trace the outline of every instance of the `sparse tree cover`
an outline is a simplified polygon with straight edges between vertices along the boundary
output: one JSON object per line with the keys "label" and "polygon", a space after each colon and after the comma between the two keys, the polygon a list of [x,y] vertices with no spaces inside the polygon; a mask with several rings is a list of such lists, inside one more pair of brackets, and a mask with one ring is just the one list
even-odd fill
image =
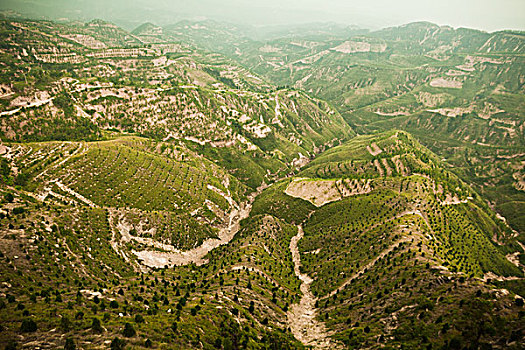
{"label": "sparse tree cover", "polygon": [[148,22],[129,32],[104,20],[81,22],[22,19],[8,14],[0,19],[0,336],[1,349],[41,348],[182,349],[479,349],[524,347],[525,187],[524,168],[524,33],[505,31],[490,33],[421,22],[374,31],[314,23],[307,27],[251,28],[209,21],[186,21],[160,27]]}

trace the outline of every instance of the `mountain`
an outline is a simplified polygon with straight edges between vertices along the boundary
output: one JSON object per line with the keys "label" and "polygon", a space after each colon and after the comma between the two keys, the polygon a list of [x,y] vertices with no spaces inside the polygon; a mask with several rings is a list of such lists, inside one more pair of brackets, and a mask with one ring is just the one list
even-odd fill
{"label": "mountain", "polygon": [[371,32],[354,27],[325,24],[271,28],[256,28],[206,20],[185,21],[162,27],[148,22],[129,32],[105,21],[61,22],[9,19],[0,20],[0,244],[0,343],[4,349],[28,348],[313,349],[380,348],[433,349],[524,348],[525,248],[523,194],[524,120],[522,32],[489,33],[422,22]]}
{"label": "mountain", "polygon": [[136,35],[157,35],[162,34],[162,27],[157,26],[152,23],[148,22],[139,26],[132,31],[131,30],[131,34]]}
{"label": "mountain", "polygon": [[453,171],[485,195],[497,211],[508,220],[514,229],[523,234],[522,207],[525,199],[520,181],[523,171],[523,78],[523,33],[509,31],[490,33],[470,29],[441,26],[425,22],[418,22],[368,33],[357,33],[344,39],[303,41],[285,38],[266,42],[253,42],[238,51],[233,58],[278,85],[293,86],[328,101],[339,110],[347,122],[359,133],[385,131],[394,128],[405,130],[418,136],[425,145],[454,165]]}
{"label": "mountain", "polygon": [[[256,155],[248,162],[267,163],[250,174],[259,182],[250,184],[255,188],[260,185],[267,169],[274,173],[288,170],[294,161],[302,161],[327,146],[335,144],[352,136],[353,132],[336,110],[326,103],[294,90],[276,88],[229,59],[210,53],[203,53],[179,44],[162,43],[116,49],[94,49],[92,41],[81,46],[78,42],[73,44],[60,33],[61,27],[47,30],[45,36],[53,39],[46,46],[30,40],[44,36],[39,30],[41,22],[26,22],[27,29],[20,34],[13,28],[20,28],[18,23],[3,22],[12,31],[6,42],[5,61],[20,59],[23,64],[14,64],[8,73],[19,77],[19,85],[10,83],[6,73],[4,86],[8,92],[3,100],[3,114],[12,117],[2,120],[2,137],[7,140],[32,141],[65,140],[92,140],[103,139],[115,132],[141,135],[160,140],[182,140],[208,152],[219,153],[219,161],[227,154],[231,161],[245,158],[247,153]],[[115,36],[97,22],[92,22],[103,44]],[[39,63],[50,65],[48,70],[42,70],[35,80],[26,82],[25,70],[40,69]],[[65,66],[74,71],[73,76],[64,76],[60,69]],[[79,26],[72,26],[67,31],[75,31]]]}
{"label": "mountain", "polygon": [[[254,204],[254,213],[270,213],[280,219],[298,225],[305,233],[298,245],[302,266],[300,272],[312,279],[302,279],[310,291],[303,296],[312,298],[309,309],[296,310],[304,315],[313,310],[326,325],[325,336],[330,335],[347,346],[380,347],[382,343],[417,347],[428,342],[438,346],[452,340],[455,336],[442,329],[461,324],[472,328],[471,314],[483,298],[463,304],[460,300],[469,295],[488,293],[476,277],[502,275],[521,276],[522,272],[505,258],[505,248],[493,242],[489,232],[505,241],[511,239],[511,231],[490,212],[479,196],[452,174],[445,170],[437,157],[404,132],[393,131],[373,136],[360,136],[345,144],[329,150],[309,164],[295,178],[284,180],[261,194]],[[300,330],[313,338],[315,326],[312,320],[310,325],[301,325]],[[472,344],[475,340],[467,340],[474,330],[464,331],[461,342]],[[451,313],[458,301],[461,306],[458,312]],[[498,307],[485,305],[487,311]]]}

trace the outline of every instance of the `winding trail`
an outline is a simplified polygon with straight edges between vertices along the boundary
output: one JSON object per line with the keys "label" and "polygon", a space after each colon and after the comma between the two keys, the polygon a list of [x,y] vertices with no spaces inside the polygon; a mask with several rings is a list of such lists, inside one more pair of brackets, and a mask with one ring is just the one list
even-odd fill
{"label": "winding trail", "polygon": [[69,194],[77,199],[90,207],[94,208],[98,207],[97,205],[77,192],[63,184],[62,182],[53,180],[49,182],[51,183],[55,182],[54,183],[63,191]]}
{"label": "winding trail", "polygon": [[288,324],[294,336],[306,346],[310,346],[316,349],[340,349],[340,344],[336,343],[330,338],[327,330],[324,324],[315,318],[317,313],[315,306],[317,299],[310,291],[310,286],[313,281],[313,279],[300,271],[301,263],[298,245],[299,240],[303,238],[304,234],[302,226],[298,226],[298,234],[292,238],[290,244],[290,250],[292,254],[292,258],[294,263],[294,270],[295,274],[302,282],[300,289],[303,294],[302,298],[298,304],[293,304],[287,314],[287,318]]}
{"label": "winding trail", "polygon": [[[88,152],[89,147],[82,142],[80,142],[77,147],[73,152],[66,156],[61,159],[57,160],[54,164],[52,164],[40,173],[36,175],[34,179],[38,179],[43,176],[46,175],[49,170],[55,169],[62,165],[70,159],[77,155],[84,154],[87,150]],[[69,142],[65,141],[67,142],[63,142],[64,146],[66,144],[71,144],[74,142]]]}
{"label": "winding trail", "polygon": [[344,283],[336,289],[327,295],[320,299],[326,299],[336,294],[344,289],[348,285],[353,282],[353,280],[363,274],[372,267],[380,260],[394,250],[400,247],[403,243],[408,242],[413,238],[411,236],[407,236],[391,244],[388,248],[384,250],[372,260],[368,264],[364,265],[361,269],[346,279]]}

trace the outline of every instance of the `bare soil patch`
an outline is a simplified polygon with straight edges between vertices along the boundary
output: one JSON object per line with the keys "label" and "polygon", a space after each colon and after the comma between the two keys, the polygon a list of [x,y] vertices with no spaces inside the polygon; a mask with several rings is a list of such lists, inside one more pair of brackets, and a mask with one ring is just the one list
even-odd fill
{"label": "bare soil patch", "polygon": [[434,87],[445,88],[454,88],[458,89],[462,88],[463,84],[462,82],[456,80],[452,80],[443,78],[437,78],[430,82],[430,86]]}
{"label": "bare soil patch", "polygon": [[375,143],[373,143],[369,146],[367,146],[367,149],[369,153],[373,156],[376,156],[383,152],[379,146]]}
{"label": "bare soil patch", "polygon": [[301,179],[296,179],[290,183],[285,191],[286,194],[292,197],[303,199],[310,202],[316,206],[320,207],[328,203],[340,200],[346,197],[367,193],[371,191],[370,185],[370,181],[349,180],[351,179],[339,180],[316,180],[300,178]]}

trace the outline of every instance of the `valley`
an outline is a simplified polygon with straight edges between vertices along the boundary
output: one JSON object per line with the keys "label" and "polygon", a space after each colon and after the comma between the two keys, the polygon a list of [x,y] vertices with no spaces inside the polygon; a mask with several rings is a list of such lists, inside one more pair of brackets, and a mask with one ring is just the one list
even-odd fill
{"label": "valley", "polygon": [[320,24],[272,31],[212,21],[184,21],[167,26],[146,23],[129,32],[107,21],[74,22],[5,18],[0,19],[0,180],[0,349],[57,349],[73,345],[81,349],[394,349],[521,349],[524,343],[525,251],[524,33],[515,31],[487,32],[420,22],[374,31]]}

